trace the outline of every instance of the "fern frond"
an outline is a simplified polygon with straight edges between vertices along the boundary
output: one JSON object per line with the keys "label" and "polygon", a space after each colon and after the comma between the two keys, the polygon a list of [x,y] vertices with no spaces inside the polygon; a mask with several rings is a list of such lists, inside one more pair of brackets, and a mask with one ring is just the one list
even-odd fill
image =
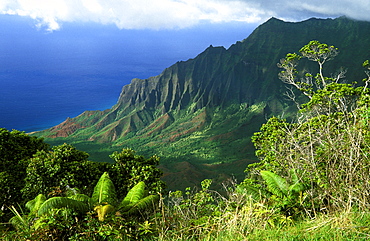
{"label": "fern frond", "polygon": [[282,177],[272,172],[268,171],[261,171],[261,175],[262,177],[265,181],[267,185],[267,189],[273,194],[281,198],[285,196],[287,196],[289,188],[287,181]]}
{"label": "fern frond", "polygon": [[125,213],[129,215],[133,215],[138,213],[144,210],[150,209],[150,208],[154,207],[157,202],[158,204],[159,199],[159,195],[150,195],[146,197],[141,199],[137,202],[127,206],[123,209],[121,210]]}
{"label": "fern frond", "polygon": [[117,198],[115,188],[113,183],[110,178],[108,173],[104,172],[100,178],[94,189],[91,200],[94,205],[102,203],[108,203],[114,205],[116,204],[116,200]]}
{"label": "fern frond", "polygon": [[133,188],[131,188],[125,197],[122,201],[119,207],[120,208],[125,209],[125,207],[134,205],[136,203],[144,197],[145,193],[145,183],[141,181],[142,182],[137,183]]}
{"label": "fern frond", "polygon": [[88,205],[80,201],[75,200],[65,197],[52,197],[43,203],[40,207],[38,211],[38,215],[40,216],[44,214],[49,212],[54,209],[65,208],[71,209],[79,213],[86,213],[89,209]]}
{"label": "fern frond", "polygon": [[30,210],[30,213],[36,213],[42,204],[43,203],[46,201],[46,197],[42,194],[37,195],[34,199],[27,202],[25,206]]}

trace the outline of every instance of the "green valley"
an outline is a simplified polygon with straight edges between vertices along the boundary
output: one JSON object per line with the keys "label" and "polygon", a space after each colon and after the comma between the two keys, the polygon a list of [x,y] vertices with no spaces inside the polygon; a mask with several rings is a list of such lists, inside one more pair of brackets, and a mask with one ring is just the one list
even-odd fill
{"label": "green valley", "polygon": [[[117,102],[112,108],[102,111],[87,111],[74,118],[69,118],[59,125],[34,134],[46,138],[48,143],[55,144],[70,143],[90,153],[90,159],[99,162],[110,161],[108,155],[113,151],[128,147],[133,149],[146,156],[156,154],[160,156],[163,169],[170,177],[177,163],[185,163],[189,166],[205,169],[219,165],[222,173],[214,173],[216,168],[211,168],[209,175],[202,175],[202,178],[211,178],[215,175],[221,175],[225,178],[234,175],[240,180],[244,178],[243,168],[227,169],[234,163],[242,163],[242,168],[257,160],[250,138],[270,116],[283,116],[288,119],[295,115],[296,110],[295,105],[284,96],[287,89],[278,77],[279,68],[276,66],[280,59],[288,53],[298,49],[312,39],[336,45],[341,51],[335,60],[328,63],[325,69],[326,73],[334,73],[342,67],[350,69],[345,76],[349,82],[365,78],[360,64],[368,57],[367,49],[370,49],[370,24],[366,22],[356,21],[342,17],[335,19],[311,19],[297,23],[286,22],[273,18],[260,26],[247,38],[232,45],[229,49],[211,46],[192,60],[178,62],[164,70],[160,75],[144,79],[133,79],[131,84],[124,86]],[[303,61],[298,68],[302,70],[313,67],[310,62]],[[193,185],[200,182],[194,173],[194,180],[181,186]],[[192,171],[188,170],[187,175],[191,175]]]}
{"label": "green valley", "polygon": [[[300,23],[285,23],[274,18],[258,28],[251,36],[228,49],[211,47],[194,59],[178,63],[163,71],[161,75],[144,80],[134,79],[130,85],[124,86],[117,104],[106,111],[87,111],[52,128],[30,135],[17,131],[0,130],[0,157],[3,170],[0,174],[0,186],[5,191],[0,197],[3,202],[0,218],[4,221],[0,235],[3,240],[261,240],[353,240],[368,239],[370,235],[369,209],[370,197],[370,89],[370,63],[367,59],[370,42],[370,23],[353,21],[345,18],[332,20],[311,19]],[[307,41],[298,48],[289,42]],[[107,164],[105,156],[109,156],[112,162]],[[317,38],[335,42],[329,44]],[[51,149],[40,136],[52,145]],[[147,159],[141,154],[152,155]],[[229,178],[233,175],[240,180]],[[341,68],[347,64],[349,69]]]}

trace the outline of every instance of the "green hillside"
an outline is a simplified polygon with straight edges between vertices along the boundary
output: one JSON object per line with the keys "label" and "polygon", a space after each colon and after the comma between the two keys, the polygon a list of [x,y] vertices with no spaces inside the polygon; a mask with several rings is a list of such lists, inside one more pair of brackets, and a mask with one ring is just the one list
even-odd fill
{"label": "green hillside", "polygon": [[[274,18],[257,29],[250,37],[228,49],[211,47],[194,59],[176,64],[165,70],[161,75],[144,80],[135,79],[130,85],[125,86],[116,105],[105,111],[90,111],[50,129],[36,134],[47,138],[50,143],[69,142],[92,154],[92,159],[103,161],[113,150],[128,146],[147,154],[157,153],[162,157],[161,172],[158,168],[159,159],[156,155],[147,158],[128,148],[112,154],[113,164],[89,161],[87,153],[69,144],[56,145],[50,149],[43,139],[17,131],[0,130],[0,153],[2,168],[0,184],[3,191],[0,233],[1,240],[274,240],[364,240],[370,237],[369,205],[370,201],[370,65],[368,58],[369,24],[341,18],[334,20],[321,20],[313,19],[300,23],[285,23]],[[316,39],[278,57],[287,48],[295,47],[283,45],[303,37]],[[290,94],[293,104],[284,99],[285,88],[282,83],[292,87]],[[283,70],[278,74],[280,81],[270,75],[277,70],[276,61]],[[257,163],[247,164],[255,160],[251,141],[256,148]],[[233,174],[243,181],[225,180]],[[349,64],[348,71],[340,67]],[[165,189],[164,179],[171,190]],[[245,179],[240,173],[246,169]],[[185,187],[198,183],[199,187]]]}
{"label": "green hillside", "polygon": [[[311,19],[297,23],[286,22],[273,18],[260,26],[247,38],[232,45],[229,49],[211,46],[193,59],[176,63],[163,71],[160,75],[144,79],[133,79],[131,84],[124,86],[117,102],[112,108],[104,111],[87,111],[74,118],[69,118],[59,125],[35,134],[46,138],[47,142],[53,144],[70,143],[90,154],[90,159],[96,161],[110,161],[108,155],[125,147],[129,147],[146,156],[156,154],[161,157],[161,166],[165,173],[164,179],[169,180],[177,187],[184,187],[195,184],[205,178],[215,178],[225,179],[233,175],[242,180],[244,176],[243,171],[248,164],[256,160],[250,138],[270,116],[283,116],[289,119],[296,111],[294,105],[283,96],[286,89],[283,83],[279,80],[277,63],[288,53],[297,51],[312,39],[337,46],[341,51],[335,60],[327,64],[326,69],[327,73],[334,73],[342,67],[350,69],[346,74],[348,81],[363,79],[365,76],[361,67],[362,62],[369,57],[367,51],[370,47],[370,23],[355,21],[343,17],[335,19]],[[310,63],[304,62],[299,66],[300,70],[313,67]],[[186,176],[185,180],[179,179]]]}

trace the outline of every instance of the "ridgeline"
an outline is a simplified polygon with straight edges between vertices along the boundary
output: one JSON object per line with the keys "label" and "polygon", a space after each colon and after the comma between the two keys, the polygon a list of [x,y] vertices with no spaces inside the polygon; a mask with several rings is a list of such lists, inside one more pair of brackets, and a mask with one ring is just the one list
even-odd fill
{"label": "ridgeline", "polygon": [[[197,184],[203,179],[208,178],[221,181],[233,176],[240,180],[244,178],[243,172],[247,165],[255,161],[254,149],[250,138],[270,116],[283,116],[288,119],[296,113],[295,105],[284,97],[286,89],[278,77],[279,69],[276,64],[288,53],[296,52],[311,40],[315,40],[335,46],[342,51],[333,61],[327,63],[325,71],[332,74],[342,67],[351,70],[346,73],[347,82],[363,79],[365,75],[362,68],[363,61],[369,58],[368,51],[370,47],[370,23],[351,20],[344,17],[335,19],[311,19],[296,23],[286,22],[273,18],[258,27],[250,36],[228,48],[211,46],[194,58],[176,63],[163,71],[160,75],[144,79],[133,79],[129,85],[124,86],[117,102],[112,108],[102,111],[87,111],[74,118],[68,118],[62,123],[49,129],[35,133],[35,135],[45,137],[47,142],[54,144],[68,142],[89,153],[93,161],[108,161],[108,156],[112,151],[128,147],[133,149],[142,155],[158,155],[161,159],[161,167],[165,174],[163,178],[171,188],[178,189]],[[310,63],[304,62],[299,66],[300,70],[313,67]]]}

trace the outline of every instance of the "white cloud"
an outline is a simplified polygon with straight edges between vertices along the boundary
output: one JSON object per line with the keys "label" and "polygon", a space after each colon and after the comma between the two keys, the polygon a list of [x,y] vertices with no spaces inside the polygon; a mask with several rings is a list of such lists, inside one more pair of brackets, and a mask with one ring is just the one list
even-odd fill
{"label": "white cloud", "polygon": [[102,7],[97,0],[82,0],[82,3],[85,8],[89,11],[93,13],[98,13],[102,12],[103,8]]}
{"label": "white cloud", "polygon": [[369,13],[370,9],[370,1],[366,0],[261,0],[263,1],[255,0],[242,0],[243,2],[248,3],[252,3],[252,2],[260,4],[260,8],[273,14],[273,16],[287,20],[292,20],[294,21],[306,19],[310,17],[335,17],[344,15],[355,19],[362,20],[370,21],[370,17]]}
{"label": "white cloud", "polygon": [[287,20],[301,20],[313,16],[335,16],[346,15],[353,18],[364,20],[370,20],[370,1],[366,0],[272,0],[0,0],[0,13],[28,16],[36,20],[38,27],[46,27],[49,31],[59,29],[63,22],[89,21],[106,24],[115,24],[118,28],[137,29],[147,28],[156,29],[166,29],[190,27],[202,21],[219,22],[242,21],[250,23],[260,23],[273,16]]}

